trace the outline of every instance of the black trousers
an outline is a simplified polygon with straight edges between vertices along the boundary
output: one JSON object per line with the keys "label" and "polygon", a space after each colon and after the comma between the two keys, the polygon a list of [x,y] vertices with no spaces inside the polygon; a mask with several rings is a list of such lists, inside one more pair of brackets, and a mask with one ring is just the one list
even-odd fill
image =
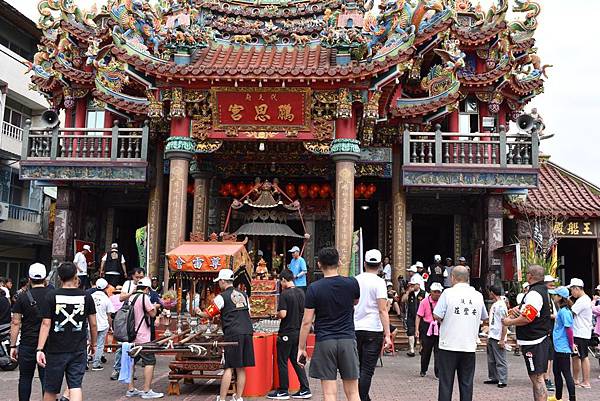
{"label": "black trousers", "polygon": [[383,332],[356,331],[356,337],[359,360],[360,371],[359,384],[359,393],[361,401],[370,401],[369,392],[376,365],[381,353],[383,342]]}
{"label": "black trousers", "polygon": [[459,352],[440,349],[438,353],[439,355],[439,378],[438,401],[451,401],[453,392],[454,378],[456,374],[458,378],[460,401],[472,401],[473,397],[473,380],[475,371],[476,357],[474,352]]}
{"label": "black trousers", "polygon": [[420,332],[420,340],[422,345],[421,360],[421,373],[427,373],[432,353],[434,354],[434,373],[437,378],[439,375],[438,359],[439,347],[439,336],[427,336],[425,332]]}
{"label": "black trousers", "polygon": [[299,337],[299,333],[291,335],[278,335],[276,346],[277,348],[277,360],[279,375],[279,391],[288,391],[289,384],[288,373],[288,361],[289,359],[299,380],[301,387],[301,391],[309,391],[309,382],[304,368],[298,364],[297,359]]}
{"label": "black trousers", "polygon": [[42,389],[42,395],[44,392],[44,379],[45,369],[38,365],[36,361],[36,346],[30,346],[20,345],[18,349],[19,378],[18,387],[19,401],[29,401],[30,399],[32,388],[32,383],[36,367],[37,367]]}
{"label": "black trousers", "polygon": [[571,370],[571,355],[568,353],[564,353],[554,352],[553,371],[555,382],[555,395],[556,399],[562,399],[563,391],[563,376],[567,387],[570,399],[574,399],[576,391],[574,381]]}

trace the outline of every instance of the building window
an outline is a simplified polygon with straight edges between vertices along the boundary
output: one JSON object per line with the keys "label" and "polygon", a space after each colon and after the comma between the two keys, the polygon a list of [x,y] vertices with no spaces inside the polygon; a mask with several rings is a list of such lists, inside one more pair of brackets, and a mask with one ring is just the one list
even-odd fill
{"label": "building window", "polygon": [[[104,128],[104,114],[105,114],[104,110],[94,109],[88,109],[86,117],[86,128]],[[97,132],[89,132],[88,135],[103,135],[102,130]]]}
{"label": "building window", "polygon": [[3,121],[20,128],[23,128],[26,120],[31,117],[25,115],[19,111],[6,107],[4,113]]}
{"label": "building window", "polygon": [[479,132],[479,115],[478,102],[475,97],[470,96],[460,102],[459,113],[459,132],[462,134],[468,134],[475,133]]}

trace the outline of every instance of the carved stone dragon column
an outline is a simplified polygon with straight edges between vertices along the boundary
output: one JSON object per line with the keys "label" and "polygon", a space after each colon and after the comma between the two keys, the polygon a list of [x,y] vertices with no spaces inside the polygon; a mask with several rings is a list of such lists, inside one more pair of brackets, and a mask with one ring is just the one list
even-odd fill
{"label": "carved stone dragon column", "polygon": [[406,194],[402,182],[402,176],[401,172],[402,162],[402,149],[397,145],[393,146],[392,163],[392,198],[393,230],[392,257],[393,268],[392,277],[394,285],[396,285],[398,276],[405,274],[406,264],[406,247],[411,245],[406,243]]}
{"label": "carved stone dragon column", "polygon": [[190,173],[194,180],[194,198],[193,209],[192,232],[205,239],[207,235],[208,213],[208,204],[210,184],[211,172],[204,166],[199,165],[197,161],[193,160],[190,165]]}

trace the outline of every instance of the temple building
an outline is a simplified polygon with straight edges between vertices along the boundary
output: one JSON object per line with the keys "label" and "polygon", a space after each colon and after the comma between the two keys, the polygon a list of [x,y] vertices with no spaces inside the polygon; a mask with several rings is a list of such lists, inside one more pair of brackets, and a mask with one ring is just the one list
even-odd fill
{"label": "temple building", "polygon": [[[334,244],[340,252],[342,272],[351,273],[354,233],[361,228],[363,249],[376,247],[391,257],[395,278],[417,260],[430,265],[435,254],[453,258],[466,257],[474,280],[491,280],[502,268],[498,250],[515,241],[504,229],[514,196],[545,193],[542,178],[557,182],[564,172],[552,164],[540,165],[539,146],[543,131],[509,129],[510,122],[518,119],[531,99],[542,92],[547,67],[536,53],[535,34],[540,6],[534,1],[516,1],[513,5],[514,22],[507,19],[509,0],[498,0],[487,10],[467,0],[389,0],[374,6],[373,1],[311,0],[163,0],[111,0],[99,10],[81,10],[75,2],[46,0],[39,2],[41,38],[32,66],[34,87],[46,96],[54,111],[65,113],[61,124],[34,124],[25,131],[20,178],[58,187],[52,255],[55,261],[73,257],[73,239],[95,243],[97,258],[115,241],[132,266],[140,263],[134,238],[137,228],[147,226],[147,266],[152,275],[164,268],[164,254],[185,240],[203,238],[226,229],[232,233],[251,222],[274,222],[272,235],[286,237],[284,242],[248,235],[270,269],[280,267],[293,244],[302,248],[310,269],[314,269],[317,249]],[[237,207],[236,200],[268,183],[278,183],[277,211]],[[296,205],[286,213],[285,205]]]}

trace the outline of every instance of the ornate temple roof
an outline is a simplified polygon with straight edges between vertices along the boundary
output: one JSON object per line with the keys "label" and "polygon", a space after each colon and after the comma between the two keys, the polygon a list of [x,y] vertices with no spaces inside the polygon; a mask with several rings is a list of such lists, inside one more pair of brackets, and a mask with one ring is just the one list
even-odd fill
{"label": "ornate temple roof", "polygon": [[515,206],[520,213],[532,215],[544,215],[567,218],[600,218],[600,188],[597,187],[574,174],[547,160],[543,160],[540,166],[539,185],[536,189],[530,189],[526,201]]}

